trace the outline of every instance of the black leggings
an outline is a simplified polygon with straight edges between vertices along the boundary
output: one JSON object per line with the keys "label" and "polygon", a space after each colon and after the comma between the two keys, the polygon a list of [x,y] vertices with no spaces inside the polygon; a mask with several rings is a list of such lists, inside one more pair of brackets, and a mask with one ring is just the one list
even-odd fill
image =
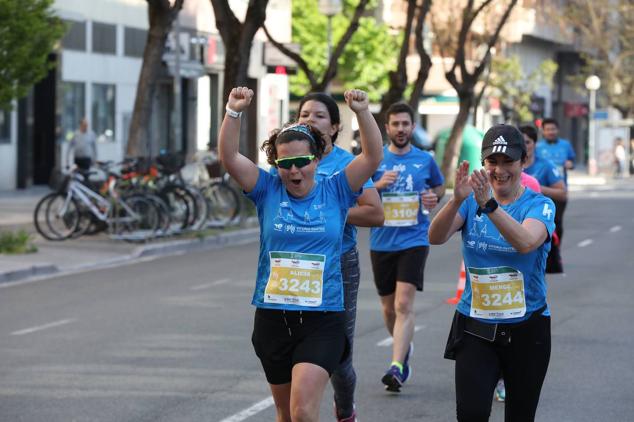
{"label": "black leggings", "polygon": [[509,324],[511,341],[505,344],[492,343],[465,333],[455,354],[455,379],[456,385],[457,419],[461,422],[473,422],[488,421],[490,415],[493,393],[501,371],[503,375],[506,389],[505,408],[505,422],[515,422],[534,421],[542,385],[548,368],[551,347],[550,324],[550,317],[535,316],[528,321],[520,324]]}

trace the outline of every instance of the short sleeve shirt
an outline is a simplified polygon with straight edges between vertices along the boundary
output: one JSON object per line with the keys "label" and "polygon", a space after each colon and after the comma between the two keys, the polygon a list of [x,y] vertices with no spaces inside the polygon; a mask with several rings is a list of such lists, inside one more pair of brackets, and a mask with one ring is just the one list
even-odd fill
{"label": "short sleeve shirt", "polygon": [[[343,171],[348,164],[354,159],[354,155],[347,151],[333,144],[333,148],[330,153],[322,157],[319,162],[315,176],[316,181],[329,177],[338,172]],[[344,253],[349,251],[356,246],[356,241],[357,229],[355,225],[345,223],[342,247]],[[374,188],[374,182],[370,179],[363,185],[363,189]],[[271,167],[270,173],[276,175],[278,174],[276,167]]]}
{"label": "short sleeve shirt", "polygon": [[[376,183],[386,171],[398,171],[398,178],[393,184],[380,192],[385,209],[386,199],[389,195],[418,195],[416,200],[420,203],[420,194],[427,189],[439,186],[444,183],[444,178],[431,154],[412,146],[408,153],[401,155],[393,154],[386,145],[384,149],[384,158],[372,178]],[[397,227],[390,226],[376,227],[371,228],[371,242],[370,249],[374,251],[397,251],[419,246],[429,246],[428,240],[429,216],[423,214],[420,206],[419,206],[412,225]],[[390,216],[386,215],[386,219]]]}
{"label": "short sleeve shirt", "polygon": [[556,142],[550,143],[542,138],[536,145],[536,156],[549,160],[555,165],[563,176],[564,181],[567,185],[567,172],[565,166],[565,162],[568,160],[575,161],[576,155],[569,141],[564,139],[559,138]]}
{"label": "short sleeve shirt", "polygon": [[[264,308],[292,310],[327,311],[343,311],[343,293],[340,262],[343,229],[349,208],[356,200],[360,193],[351,190],[344,172],[340,172],[328,178],[316,182],[311,192],[303,198],[296,198],[289,195],[280,178],[260,169],[257,183],[253,190],[245,195],[256,205],[260,228],[260,249],[256,285],[252,301],[253,306]],[[294,253],[309,254],[322,257],[325,261],[323,272],[323,284],[321,304],[315,307],[308,307],[291,304],[268,303],[264,299],[265,289],[271,273],[271,253],[283,254]]]}
{"label": "short sleeve shirt", "polygon": [[552,186],[563,179],[563,175],[551,161],[535,156],[534,162],[531,166],[524,169],[525,172],[537,179],[540,185],[548,187]]}
{"label": "short sleeve shirt", "polygon": [[[507,323],[518,322],[529,318],[531,314],[546,305],[546,297],[547,287],[545,277],[545,271],[546,259],[551,246],[550,238],[555,227],[554,221],[555,207],[551,199],[526,188],[520,198],[508,205],[500,205],[510,216],[520,223],[529,218],[535,219],[544,223],[548,233],[548,240],[536,249],[527,254],[520,254],[502,235],[486,214],[477,215],[478,206],[472,193],[462,204],[458,212],[465,222],[461,229],[463,245],[462,249],[467,275],[467,282],[457,310],[466,316],[470,316],[472,293],[470,279],[469,268],[485,268],[510,267],[523,274],[525,295],[526,313],[523,317],[502,320],[488,319],[482,321],[489,323]],[[550,315],[547,307],[543,315]]]}

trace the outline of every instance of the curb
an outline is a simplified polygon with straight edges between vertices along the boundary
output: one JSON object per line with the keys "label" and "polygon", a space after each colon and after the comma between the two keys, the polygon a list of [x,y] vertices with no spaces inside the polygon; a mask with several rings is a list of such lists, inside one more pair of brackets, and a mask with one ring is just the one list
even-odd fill
{"label": "curb", "polygon": [[3,283],[13,282],[32,277],[39,276],[53,275],[59,272],[59,268],[55,265],[51,264],[36,264],[29,267],[5,272],[0,272],[0,284]]}
{"label": "curb", "polygon": [[93,270],[127,262],[146,257],[167,256],[175,253],[218,249],[227,246],[238,246],[254,242],[259,239],[259,228],[249,228],[215,235],[199,239],[178,240],[137,247],[131,254],[125,255],[103,260],[97,263],[90,263],[63,269],[54,264],[35,264],[25,268],[4,272],[0,271],[0,284],[20,281],[34,277],[51,277],[80,271]]}

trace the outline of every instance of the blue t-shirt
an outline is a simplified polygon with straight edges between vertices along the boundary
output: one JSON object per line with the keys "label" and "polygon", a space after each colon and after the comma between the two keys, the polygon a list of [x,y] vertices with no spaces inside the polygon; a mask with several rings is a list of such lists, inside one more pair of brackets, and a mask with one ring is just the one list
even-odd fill
{"label": "blue t-shirt", "polygon": [[[297,198],[290,196],[279,178],[260,169],[256,185],[252,191],[246,194],[256,205],[260,228],[260,250],[256,286],[252,301],[256,307],[275,309],[317,311],[340,311],[344,310],[340,259],[343,227],[345,223],[349,207],[355,202],[361,192],[352,192],[344,172],[339,172],[331,177],[316,182],[311,192],[303,198]],[[272,266],[282,265],[286,267],[274,273],[288,276],[286,280],[280,278],[275,300],[265,291],[270,277],[272,283],[269,287],[278,282],[271,274]],[[287,297],[291,293],[301,296],[317,293],[322,300],[313,301],[311,305],[301,304],[296,300]],[[319,276],[323,281],[323,288],[314,287],[315,268],[323,272]],[[292,276],[298,276],[295,284]]]}
{"label": "blue t-shirt", "polygon": [[[524,289],[526,308],[526,313],[523,317],[502,319],[478,319],[484,322],[493,323],[509,323],[522,321],[528,319],[532,313],[546,305],[546,293],[547,287],[544,274],[547,256],[551,246],[550,239],[555,227],[554,221],[555,207],[551,199],[529,189],[525,189],[523,194],[513,203],[499,206],[520,223],[529,217],[543,222],[549,235],[547,241],[532,252],[525,254],[518,253],[511,244],[506,241],[486,214],[477,215],[478,206],[472,194],[462,203],[458,213],[464,220],[464,224],[461,229],[463,245],[462,251],[464,259],[467,280],[463,294],[457,307],[458,311],[465,315],[470,316],[472,294],[470,268],[477,269],[485,269],[501,267],[509,267],[522,273],[524,280]],[[543,315],[550,315],[548,307]]]}
{"label": "blue t-shirt", "polygon": [[[430,222],[428,216],[422,213],[422,205],[420,205],[420,194],[427,189],[439,186],[444,183],[444,178],[432,156],[428,153],[413,146],[408,153],[401,155],[393,154],[386,145],[384,149],[384,158],[373,177],[374,182],[378,181],[386,171],[399,171],[398,178],[393,184],[380,192],[386,214],[386,222],[387,226],[371,228],[371,242],[370,249],[374,251],[397,251],[419,246],[429,246],[428,231]],[[389,224],[401,224],[388,222],[394,217],[389,215],[393,212],[397,215],[399,211],[410,211],[404,208],[397,210],[391,206],[388,201],[399,196],[406,198],[408,194],[412,195],[410,200],[419,202],[417,214],[411,216],[411,224],[403,221],[404,226],[389,226]],[[398,206],[404,206],[404,202],[400,202]],[[402,218],[403,215],[397,217]]]}
{"label": "blue t-shirt", "polygon": [[529,167],[525,168],[524,172],[536,178],[541,186],[549,187],[564,179],[562,175],[555,165],[551,161],[542,158],[536,155],[533,164]]}
{"label": "blue t-shirt", "polygon": [[[314,178],[318,181],[331,176],[337,172],[344,170],[347,165],[356,157],[353,154],[333,144],[331,152],[320,159]],[[357,229],[355,225],[350,224],[346,224],[344,228],[344,233],[342,247],[343,254],[356,247],[356,241]],[[363,186],[363,189],[374,188],[374,184],[370,178]],[[278,174],[276,167],[271,167],[270,173],[274,175]]]}
{"label": "blue t-shirt", "polygon": [[565,165],[566,160],[575,161],[576,155],[569,141],[564,139],[558,138],[556,142],[550,143],[544,139],[540,140],[536,145],[536,156],[552,161],[554,165],[558,168],[563,177],[565,183],[567,186],[567,172]]}

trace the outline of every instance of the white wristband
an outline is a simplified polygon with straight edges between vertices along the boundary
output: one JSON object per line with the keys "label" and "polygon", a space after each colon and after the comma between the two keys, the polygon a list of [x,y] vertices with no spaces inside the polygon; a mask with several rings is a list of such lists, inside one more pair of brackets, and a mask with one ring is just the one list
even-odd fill
{"label": "white wristband", "polygon": [[233,110],[227,106],[226,106],[225,110],[227,115],[232,118],[240,118],[242,114],[242,112],[238,112],[234,110]]}

